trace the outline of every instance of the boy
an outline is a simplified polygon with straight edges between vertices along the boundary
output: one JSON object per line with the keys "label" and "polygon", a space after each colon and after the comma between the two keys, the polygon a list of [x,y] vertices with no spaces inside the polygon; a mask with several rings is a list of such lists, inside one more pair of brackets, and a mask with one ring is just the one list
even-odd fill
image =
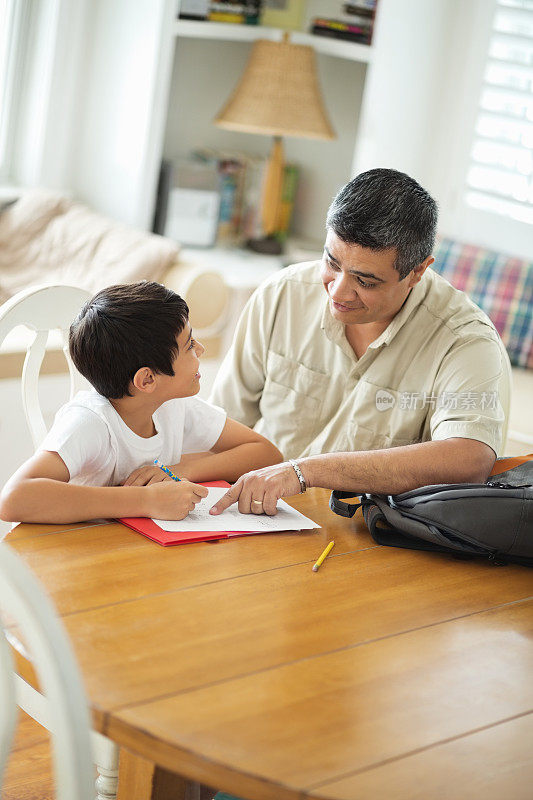
{"label": "boy", "polygon": [[[0,517],[7,521],[67,523],[102,517],[149,517],[182,520],[208,492],[196,482],[223,479],[233,481],[250,469],[282,461],[280,452],[268,440],[238,422],[227,418],[223,410],[194,397],[200,389],[199,359],[205,348],[193,339],[185,300],[156,282],[141,282],[129,285],[116,285],[100,291],[85,305],[70,328],[69,347],[74,364],[94,390],[80,393],[59,410],[53,425],[38,451],[11,476],[0,497]],[[183,480],[175,482],[153,463],[156,458]]]}

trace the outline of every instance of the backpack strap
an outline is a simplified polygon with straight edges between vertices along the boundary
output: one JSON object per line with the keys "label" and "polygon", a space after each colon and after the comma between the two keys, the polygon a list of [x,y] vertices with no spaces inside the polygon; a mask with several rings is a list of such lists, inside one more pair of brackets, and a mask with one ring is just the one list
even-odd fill
{"label": "backpack strap", "polygon": [[[332,511],[338,515],[349,518],[353,517],[358,508],[363,506],[364,500],[364,495],[357,495],[352,492],[347,491],[333,490],[330,496],[329,506]],[[343,501],[348,498],[359,498],[359,502],[349,503]]]}
{"label": "backpack strap", "polygon": [[[528,469],[530,473],[533,472],[533,454],[528,454],[528,455],[512,457],[503,457],[496,459],[496,460],[490,474],[491,478],[493,476],[502,474],[521,467],[524,469]],[[526,464],[525,468],[522,466]]]}
{"label": "backpack strap", "polygon": [[[361,507],[365,522],[374,541],[380,545],[445,553],[452,554],[454,557],[468,559],[473,555],[466,552],[454,551],[447,547],[410,535],[394,526],[388,521],[383,509],[388,505],[383,498],[377,498],[369,494],[354,495],[350,492],[335,490],[331,493],[329,504],[331,510],[338,515],[350,518],[353,517],[358,508]],[[352,497],[357,497],[360,502],[352,503],[347,503],[343,500]]]}

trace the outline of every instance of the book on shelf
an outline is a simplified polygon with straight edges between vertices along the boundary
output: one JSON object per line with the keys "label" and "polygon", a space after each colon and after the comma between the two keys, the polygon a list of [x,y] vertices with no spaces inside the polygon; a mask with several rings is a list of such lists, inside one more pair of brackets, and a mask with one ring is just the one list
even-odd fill
{"label": "book on shelf", "polygon": [[258,24],[261,6],[261,0],[243,0],[243,2],[233,2],[221,0],[182,0],[178,18],[188,20],[220,22],[238,24]]}
{"label": "book on shelf", "polygon": [[217,243],[224,245],[234,245],[239,242],[240,236],[243,196],[246,168],[246,157],[239,153],[230,152],[211,148],[199,148],[193,152],[192,159],[203,164],[210,165],[216,169],[218,176],[218,183],[220,198],[219,216],[217,232]]}
{"label": "book on shelf", "polygon": [[208,14],[208,20],[214,22],[221,22],[237,24],[241,24],[245,22],[245,8],[243,3],[217,2],[211,2]]}
{"label": "book on shelf", "polygon": [[242,196],[245,166],[241,160],[231,159],[220,159],[218,168],[220,179],[220,205],[217,238],[218,244],[234,244],[238,243],[241,220]]}
{"label": "book on shelf", "polygon": [[315,18],[312,23],[311,32],[316,35],[357,42],[365,44],[370,44],[372,33],[372,25],[366,21],[369,24],[353,24],[333,19]]}
{"label": "book on shelf", "polygon": [[183,244],[198,246],[208,246],[214,244],[218,225],[220,196],[218,172],[210,165],[206,165],[187,159],[163,159],[161,164],[153,226],[153,231]]}
{"label": "book on shelf", "polygon": [[[237,152],[205,148],[194,151],[193,156],[207,163],[216,163],[219,176],[220,203],[217,244],[232,246],[242,244],[247,241],[261,239],[265,236],[262,219],[262,208],[264,184],[268,161],[266,157]],[[293,164],[286,164],[284,168],[281,203],[277,229],[274,236],[283,242],[289,234],[295,201],[298,178],[298,167]]]}
{"label": "book on shelf", "polygon": [[244,15],[240,14],[229,13],[223,12],[210,12],[208,16],[208,21],[213,22],[219,22],[233,24],[244,24]]}
{"label": "book on shelf", "polygon": [[248,0],[245,4],[245,24],[259,24],[260,20],[260,16],[262,7],[262,0]]}
{"label": "book on shelf", "polygon": [[209,12],[210,0],[181,0],[179,8],[179,18],[181,19],[195,21],[205,21]]}
{"label": "book on shelf", "polygon": [[279,28],[287,30],[299,30],[301,29],[305,6],[305,0],[263,0],[260,21],[260,25]]}
{"label": "book on shelf", "polygon": [[365,44],[371,44],[377,0],[352,0],[339,5],[338,11],[333,11],[332,17],[321,16],[313,19],[310,26],[310,32],[315,35],[328,37]]}
{"label": "book on shelf", "polygon": [[[289,30],[301,30],[303,22],[305,7],[305,0],[244,0],[237,2],[230,0],[182,0],[179,12],[179,19],[237,24],[258,25]],[[312,21],[310,28],[311,33],[370,44],[377,0],[354,0],[339,5],[338,18],[332,19],[319,18]]]}
{"label": "book on shelf", "polygon": [[[185,192],[195,193],[190,202],[200,203],[203,191],[204,205],[209,201],[209,216],[211,212],[213,191],[218,194],[217,217],[213,222],[215,229],[213,235],[218,245],[231,247],[241,245],[250,240],[264,239],[265,234],[262,221],[263,192],[268,160],[264,157],[213,148],[199,148],[193,152],[189,158],[174,161],[165,158],[161,164],[153,231],[168,236],[170,231],[183,230],[178,226],[177,213],[184,215],[183,203],[187,202]],[[277,229],[273,236],[283,243],[289,235],[296,194],[299,170],[295,164],[287,163],[284,168],[280,208]],[[199,245],[212,234],[191,230],[191,236],[197,237]],[[196,213],[191,206],[190,213]],[[186,243],[193,243],[188,237]]]}
{"label": "book on shelf", "polygon": [[343,13],[352,16],[359,16],[367,18],[373,18],[377,4],[376,0],[352,0],[352,2],[346,2],[343,6]]}
{"label": "book on shelf", "polygon": [[[352,14],[354,15],[345,15],[342,19],[328,20],[321,20],[326,24],[330,24],[332,27],[346,25],[348,29],[355,28],[363,29],[361,30],[366,33],[370,32],[373,24],[371,17]],[[315,24],[318,20],[314,20]]]}

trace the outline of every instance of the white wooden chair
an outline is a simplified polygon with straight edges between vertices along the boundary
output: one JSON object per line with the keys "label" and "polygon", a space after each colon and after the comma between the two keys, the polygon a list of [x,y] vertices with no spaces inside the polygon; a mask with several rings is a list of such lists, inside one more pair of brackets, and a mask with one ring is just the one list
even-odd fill
{"label": "white wooden chair", "polygon": [[[6,543],[0,543],[0,607],[4,626],[15,624],[33,660],[46,705],[52,739],[56,795],[61,800],[94,800],[94,789],[89,714],[86,697],[77,665],[69,640],[50,600],[30,570]],[[16,689],[17,679],[4,629],[0,625],[0,702],[2,711],[0,717],[0,786],[14,731],[16,716]]]}
{"label": "white wooden chair", "polygon": [[39,375],[50,331],[59,330],[71,380],[71,398],[77,390],[80,378],[72,363],[68,351],[68,330],[71,323],[85,302],[91,297],[91,293],[81,288],[62,285],[52,285],[28,288],[16,294],[0,307],[0,345],[11,331],[16,327],[22,325],[35,332],[35,337],[28,347],[23,369],[21,386],[23,408],[34,446],[37,448],[47,433],[39,402],[38,385]]}
{"label": "white wooden chair", "polygon": [[[22,373],[21,387],[23,408],[35,449],[39,446],[46,434],[46,428],[39,402],[38,385],[39,375],[50,331],[59,330],[70,375],[70,397],[74,395],[81,381],[81,377],[74,368],[68,352],[68,328],[83,305],[92,295],[85,289],[63,285],[53,285],[30,288],[19,292],[0,307],[0,346],[13,327],[23,325],[36,333],[28,347]],[[97,800],[115,800],[118,781],[118,748],[116,744],[96,731],[92,731],[92,744],[98,775],[96,782]],[[52,730],[51,704],[29,684],[17,675],[17,703],[25,712],[48,730]]]}

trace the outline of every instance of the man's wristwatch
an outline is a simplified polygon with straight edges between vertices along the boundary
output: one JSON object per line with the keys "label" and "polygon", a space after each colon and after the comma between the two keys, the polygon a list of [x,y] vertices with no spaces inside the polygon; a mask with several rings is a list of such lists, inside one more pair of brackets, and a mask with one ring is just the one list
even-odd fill
{"label": "man's wristwatch", "polygon": [[300,485],[301,493],[304,493],[306,491],[307,487],[304,477],[301,471],[299,466],[296,461],[292,459],[288,459],[288,463],[290,463],[294,470],[298,478]]}

